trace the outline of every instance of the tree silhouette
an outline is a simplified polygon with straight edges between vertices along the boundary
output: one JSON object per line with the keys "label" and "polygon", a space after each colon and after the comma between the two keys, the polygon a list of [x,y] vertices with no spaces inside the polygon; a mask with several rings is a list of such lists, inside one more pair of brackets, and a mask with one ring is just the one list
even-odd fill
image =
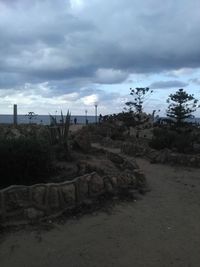
{"label": "tree silhouette", "polygon": [[[136,113],[139,114],[141,114],[143,110],[143,105],[144,103],[153,91],[154,90],[150,90],[147,86],[146,88],[136,88],[134,89],[130,88],[130,95],[132,95],[134,99],[135,100],[131,101],[125,103],[128,108],[129,113],[130,112],[132,112],[134,107]],[[127,111],[127,108],[125,108],[126,109]]]}
{"label": "tree silhouette", "polygon": [[170,94],[168,100],[167,98],[167,103],[169,103],[169,105],[167,111],[167,116],[173,119],[175,119],[175,123],[179,126],[183,124],[185,120],[185,119],[190,118],[192,117],[192,113],[196,111],[196,110],[199,106],[197,105],[198,101],[199,100],[195,99],[193,94],[189,94],[185,91],[183,89],[179,89],[179,90],[174,93],[176,94]]}

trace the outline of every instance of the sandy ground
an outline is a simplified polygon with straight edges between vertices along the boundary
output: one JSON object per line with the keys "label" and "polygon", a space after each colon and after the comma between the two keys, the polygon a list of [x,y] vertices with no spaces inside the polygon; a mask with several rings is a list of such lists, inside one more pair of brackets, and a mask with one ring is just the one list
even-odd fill
{"label": "sandy ground", "polygon": [[72,219],[68,220],[64,225],[59,224],[55,224],[55,228],[49,231],[38,232],[30,229],[7,234],[1,237],[0,248],[0,267],[33,267],[37,266],[62,267],[109,267],[113,266],[118,267],[167,267],[171,266],[182,267],[200,267],[200,170],[180,167],[172,167],[157,164],[153,165],[142,159],[138,159],[139,166],[145,171],[151,191],[136,202],[124,202],[116,205],[110,214],[99,212],[96,214],[86,215],[78,220]]}

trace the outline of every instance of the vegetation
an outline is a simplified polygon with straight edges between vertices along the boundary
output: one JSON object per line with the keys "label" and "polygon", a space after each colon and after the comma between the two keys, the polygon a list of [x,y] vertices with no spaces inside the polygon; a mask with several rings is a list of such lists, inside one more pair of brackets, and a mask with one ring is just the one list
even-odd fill
{"label": "vegetation", "polygon": [[195,112],[198,107],[198,101],[193,95],[189,94],[181,88],[173,94],[170,94],[167,100],[169,104],[167,111],[167,118],[162,122],[165,122],[165,125],[160,125],[160,127],[153,130],[153,137],[150,143],[150,146],[156,149],[161,149],[166,148],[174,150],[178,152],[185,153],[194,153],[194,143],[196,143],[196,137],[197,139],[195,127],[190,124],[186,119],[193,118],[192,113]]}
{"label": "vegetation", "polygon": [[33,112],[27,112],[29,113],[25,115],[28,117],[30,125],[32,123],[34,119],[36,119],[38,115]]}
{"label": "vegetation", "polygon": [[131,112],[133,111],[133,108],[137,114],[141,114],[143,111],[143,105],[144,103],[147,99],[153,92],[153,90],[151,90],[147,87],[145,88],[136,88],[134,89],[130,88],[130,95],[133,96],[134,100],[125,103],[128,108],[128,111]]}
{"label": "vegetation", "polygon": [[61,119],[59,123],[57,121],[56,117],[50,115],[50,124],[49,131],[50,143],[53,145],[58,145],[60,150],[62,150],[64,153],[66,158],[67,157],[69,156],[69,135],[70,119],[71,115],[69,111],[68,111],[66,116],[64,118],[62,111],[61,112]]}
{"label": "vegetation", "polygon": [[182,153],[189,153],[193,151],[194,136],[190,128],[186,129],[179,130],[179,131],[172,128],[166,128],[162,127],[164,128],[155,128],[153,131],[153,137],[149,144],[153,148],[158,149],[158,150],[166,148]]}
{"label": "vegetation", "polygon": [[35,138],[29,137],[21,137],[16,139],[14,138],[10,139],[0,138],[0,168],[1,186],[7,186],[13,184],[18,184],[31,185],[29,184],[44,182],[47,177],[52,170],[52,153],[51,148],[48,143]]}
{"label": "vegetation", "polygon": [[189,94],[182,89],[180,89],[174,94],[170,94],[168,99],[167,101],[169,104],[167,112],[167,116],[175,120],[176,125],[179,126],[184,125],[182,124],[186,121],[184,120],[192,117],[192,113],[196,111],[198,100],[194,98],[194,95]]}

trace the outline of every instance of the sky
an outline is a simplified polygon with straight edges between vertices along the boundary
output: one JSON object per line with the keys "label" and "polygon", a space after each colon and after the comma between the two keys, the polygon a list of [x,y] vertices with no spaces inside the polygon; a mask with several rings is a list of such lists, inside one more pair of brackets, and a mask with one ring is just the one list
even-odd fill
{"label": "sky", "polygon": [[[90,116],[95,112],[94,105],[98,104],[98,112],[104,115],[123,111],[126,102],[131,100],[130,88],[145,87],[153,88],[153,93],[144,104],[144,110],[150,114],[154,109],[161,110],[160,115],[164,115],[167,108],[166,101],[170,93],[175,93],[180,87],[200,100],[200,0],[169,0],[165,2],[158,0],[31,0],[0,0],[0,114],[11,114],[13,110],[13,104],[18,104],[18,113],[25,114],[31,111],[37,114],[54,114],[62,110],[64,114],[69,109],[73,115],[84,115],[86,110]],[[200,109],[194,114],[200,117]]]}

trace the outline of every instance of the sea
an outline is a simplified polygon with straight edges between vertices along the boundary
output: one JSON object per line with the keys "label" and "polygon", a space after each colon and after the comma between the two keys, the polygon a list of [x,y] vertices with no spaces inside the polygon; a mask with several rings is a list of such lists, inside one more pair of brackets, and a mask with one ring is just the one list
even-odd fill
{"label": "sea", "polygon": [[[45,125],[49,125],[50,123],[50,116],[48,115],[37,115],[33,117],[30,120],[29,116],[20,114],[21,115],[17,115],[17,123],[20,124],[27,124],[31,123]],[[96,122],[96,118],[98,121],[98,117],[92,116],[87,115],[87,117],[82,115],[71,115],[70,119],[72,124],[74,123],[74,119],[76,118],[76,123],[79,124],[86,124],[86,119],[89,124],[94,123]],[[13,115],[9,114],[0,114],[0,124],[12,124],[13,122]],[[61,118],[61,116],[57,115],[55,115],[57,122],[60,122]]]}
{"label": "sea", "polygon": [[[27,124],[31,123],[45,125],[49,125],[50,123],[50,116],[48,115],[37,115],[30,119],[29,116],[21,114],[19,115],[17,115],[17,123],[20,124]],[[79,124],[86,124],[86,119],[89,124],[94,123],[96,122],[96,118],[98,122],[98,117],[92,116],[87,115],[87,117],[83,115],[71,115],[70,120],[71,120],[71,124],[74,124],[74,120],[76,117],[76,123]],[[0,114],[0,124],[12,124],[13,122],[13,115],[11,114]],[[199,124],[200,124],[200,118],[196,117],[195,117],[191,119],[188,119],[188,122]],[[57,115],[54,115],[54,118],[55,116],[58,123],[59,123],[61,119],[61,116]],[[164,119],[167,117],[160,117],[160,119]],[[159,120],[157,119],[159,118],[155,118],[155,121]]]}

